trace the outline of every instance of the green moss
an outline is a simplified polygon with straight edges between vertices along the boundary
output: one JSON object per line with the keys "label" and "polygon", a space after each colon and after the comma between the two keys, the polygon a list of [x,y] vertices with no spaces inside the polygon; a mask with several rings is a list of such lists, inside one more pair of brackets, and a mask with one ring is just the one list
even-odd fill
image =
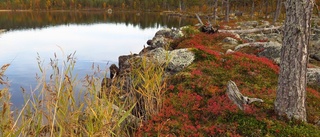
{"label": "green moss", "polygon": [[265,136],[267,133],[267,125],[265,122],[257,120],[256,117],[244,114],[245,113],[228,113],[227,117],[220,121],[220,122],[225,123],[230,123],[228,124],[235,123],[236,123],[237,127],[237,133],[238,133],[243,136]]}
{"label": "green moss", "polygon": [[197,28],[190,26],[185,26],[187,27],[183,27],[182,31],[184,32],[186,38],[187,37],[191,37],[198,33],[200,33],[200,32]]}
{"label": "green moss", "polygon": [[320,129],[312,125],[308,124],[295,124],[285,123],[275,122],[270,128],[269,126],[268,132],[269,130],[269,135],[279,136],[280,137],[294,136],[301,137],[299,136],[310,137],[320,137],[319,130]]}
{"label": "green moss", "polygon": [[201,50],[195,49],[192,50],[195,55],[195,62],[200,61],[208,60],[212,61],[217,60],[216,57],[216,56],[208,54]]}

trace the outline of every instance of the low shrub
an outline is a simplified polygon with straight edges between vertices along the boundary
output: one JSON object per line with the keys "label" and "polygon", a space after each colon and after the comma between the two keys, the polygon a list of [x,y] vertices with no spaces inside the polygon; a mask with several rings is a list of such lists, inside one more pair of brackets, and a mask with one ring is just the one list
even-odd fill
{"label": "low shrub", "polygon": [[[200,33],[181,42],[179,47],[184,47],[193,48],[196,56],[195,62],[182,72],[175,75],[169,80],[168,93],[164,102],[164,106],[159,113],[155,115],[148,121],[143,123],[143,125],[136,134],[138,136],[280,136],[317,136],[318,128],[309,124],[303,124],[291,126],[289,122],[279,120],[273,111],[273,102],[276,96],[276,92],[279,68],[273,61],[253,55],[239,52],[228,54],[221,54],[222,49],[216,44],[227,35],[218,36],[219,34],[212,35]],[[240,92],[246,96],[264,99],[264,103],[254,103],[246,106],[244,111],[239,110],[226,95],[226,85],[229,80],[233,80],[238,86]],[[315,107],[319,106],[319,98],[315,90],[308,89],[307,110],[309,110],[308,115],[308,121],[317,119],[320,111]]]}

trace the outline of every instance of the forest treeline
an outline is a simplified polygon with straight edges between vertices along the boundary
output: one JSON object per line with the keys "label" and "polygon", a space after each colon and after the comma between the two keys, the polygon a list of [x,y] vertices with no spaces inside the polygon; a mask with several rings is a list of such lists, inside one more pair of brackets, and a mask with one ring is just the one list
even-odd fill
{"label": "forest treeline", "polygon": [[[277,3],[281,2],[282,7],[285,0],[0,0],[0,9],[13,10],[86,10],[101,10],[106,9],[138,11],[173,11],[196,12],[209,13],[214,11],[216,6],[218,11],[224,9],[224,7],[229,6],[230,10],[233,11],[251,12],[253,10],[256,12],[262,12],[265,14],[269,14],[276,11]],[[320,0],[315,0],[317,4],[320,3]]]}
{"label": "forest treeline", "polygon": [[141,29],[151,28],[158,27],[166,27],[170,28],[175,27],[179,27],[183,26],[197,23],[197,19],[187,18],[183,18],[163,16],[159,14],[155,13],[144,13],[138,14],[127,12],[116,12],[112,14],[108,14],[107,12],[93,12],[83,11],[81,12],[0,12],[0,26],[8,30],[17,30],[35,28],[33,29],[40,28],[45,28],[51,26],[72,24],[87,25],[95,23],[111,23],[115,24],[119,23],[123,23],[127,25],[132,25],[140,28]]}

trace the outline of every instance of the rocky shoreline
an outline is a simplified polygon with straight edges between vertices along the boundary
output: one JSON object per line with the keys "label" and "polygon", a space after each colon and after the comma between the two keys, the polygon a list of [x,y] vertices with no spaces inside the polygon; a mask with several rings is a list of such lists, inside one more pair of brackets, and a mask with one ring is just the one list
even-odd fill
{"label": "rocky shoreline", "polygon": [[0,29],[0,34],[5,32],[7,30],[3,29]]}
{"label": "rocky shoreline", "polygon": [[[165,74],[161,76],[163,80],[178,73],[193,63],[195,56],[194,50],[186,48],[176,49],[176,44],[175,42],[181,38],[187,37],[185,31],[186,27],[183,27],[178,29],[162,29],[158,31],[152,39],[147,41],[148,46],[144,47],[138,54],[126,55],[119,56],[118,65],[114,64],[110,65],[110,78],[104,78],[101,83],[101,89],[99,97],[108,96],[111,92],[113,88],[117,88],[121,93],[117,96],[123,101],[133,101],[135,105],[131,111],[130,120],[144,120],[148,115],[145,107],[155,107],[142,95],[136,91],[146,83],[138,83],[133,84],[136,77],[133,71],[143,64],[159,65],[157,67],[164,68]],[[227,49],[226,53],[218,52],[221,54],[233,54],[233,52],[243,52],[249,54],[253,54],[259,57],[264,57],[274,61],[275,64],[279,65],[282,44],[281,32],[276,32],[272,33],[268,33],[264,34],[260,33],[239,34],[233,33],[230,37],[226,37],[218,43],[223,49]],[[307,83],[312,86],[320,84],[320,68],[317,64],[313,65],[310,62],[315,61],[320,64],[318,60],[310,57],[310,60],[308,65],[307,76]],[[310,46],[310,56],[319,53],[320,45],[320,40],[316,39],[320,34],[314,33]],[[244,39],[251,39],[252,41],[248,42]],[[318,123],[319,126],[319,121],[315,120],[314,123]],[[153,101],[157,101],[153,99]]]}
{"label": "rocky shoreline", "polygon": [[[165,66],[165,70],[168,75],[174,74],[180,71],[192,63],[195,57],[190,49],[174,49],[171,47],[169,47],[170,43],[175,40],[184,36],[181,30],[163,29],[158,31],[155,35],[152,40],[147,40],[148,46],[143,48],[138,54],[125,55],[119,56],[118,61],[118,65],[112,64],[109,69],[110,71],[110,78],[105,78],[104,82],[105,81],[109,81],[116,77],[122,77],[126,76],[130,72],[132,65],[132,61],[137,60],[142,60],[142,58],[146,58],[150,63],[157,64],[161,66]],[[109,85],[102,81],[102,85]]]}
{"label": "rocky shoreline", "polygon": [[[152,39],[147,41],[148,46],[143,48],[138,54],[126,55],[119,56],[118,65],[114,64],[110,65],[110,78],[104,78],[101,83],[101,94],[107,94],[112,84],[113,84],[120,79],[126,83],[121,87],[117,87],[123,89],[127,93],[131,92],[131,90],[127,85],[130,85],[132,81],[130,74],[132,69],[132,65],[139,66],[144,57],[148,63],[156,64],[164,68],[165,72],[164,78],[165,77],[173,75],[190,65],[195,60],[195,56],[191,49],[176,49],[172,46],[172,42],[181,38],[186,37],[182,30],[187,27],[183,27],[178,29],[169,29],[167,28],[159,30]],[[228,48],[227,55],[237,51],[244,52],[249,49],[257,51],[256,56],[265,57],[273,61],[279,65],[280,63],[280,57],[282,38],[281,32],[275,31],[276,32],[239,34],[234,33],[235,38],[227,37],[221,41],[223,47]],[[320,33],[314,32],[311,40],[310,49],[310,60],[315,61],[319,61],[320,57],[320,53],[318,49],[320,49]],[[308,69],[307,75],[309,84],[320,84],[320,67],[314,65],[314,67]],[[257,21],[240,22],[238,27],[244,29],[248,28],[267,27],[272,26],[267,21],[255,22]],[[243,40],[248,42],[242,44],[234,38]],[[136,111],[140,111],[139,115],[143,115],[138,104]],[[138,117],[138,115],[132,114]]]}
{"label": "rocky shoreline", "polygon": [[[101,90],[98,97],[102,97],[104,95],[108,96],[110,93],[113,84],[118,86],[116,88],[125,93],[121,93],[119,98],[123,100],[134,100],[138,99],[135,107],[133,108],[132,113],[135,116],[141,118],[145,116],[144,105],[144,101],[141,97],[140,93],[133,91],[136,87],[132,87],[134,79],[131,78],[137,75],[131,72],[135,70],[141,69],[143,65],[154,65],[159,68],[163,68],[164,74],[161,76],[163,80],[167,77],[176,73],[182,70],[191,64],[195,58],[194,53],[189,49],[176,49],[169,47],[170,43],[175,40],[184,36],[181,30],[167,29],[163,29],[158,31],[155,35],[152,40],[148,40],[148,46],[143,48],[138,54],[126,55],[119,56],[118,61],[118,65],[112,64],[109,69],[110,71],[110,78],[106,77],[102,79],[101,86]],[[141,83],[137,85],[144,84]]]}
{"label": "rocky shoreline", "polygon": [[[223,46],[231,48],[227,51],[230,53],[236,51],[244,52],[252,50],[256,51],[258,53],[253,53],[260,57],[265,57],[269,59],[274,61],[278,66],[280,63],[280,56],[282,44],[282,30],[277,31],[262,33],[233,34],[237,37],[247,42],[241,45],[236,39],[228,37],[223,40]],[[307,76],[308,84],[320,84],[320,66],[319,68],[320,60],[320,31],[319,26],[312,27],[311,37],[309,47],[309,67],[307,71]],[[237,22],[238,26],[234,27],[237,29],[242,29],[263,28],[274,27],[267,21],[262,21],[255,21]],[[230,29],[229,25],[223,27]],[[281,25],[280,23],[275,25]]]}

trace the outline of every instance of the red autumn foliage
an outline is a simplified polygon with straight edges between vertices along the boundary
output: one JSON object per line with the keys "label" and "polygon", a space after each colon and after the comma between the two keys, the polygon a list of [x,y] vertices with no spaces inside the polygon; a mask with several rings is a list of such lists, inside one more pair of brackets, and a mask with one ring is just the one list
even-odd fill
{"label": "red autumn foliage", "polygon": [[[265,122],[265,119],[277,120],[273,112],[269,112],[272,107],[270,103],[246,105],[244,112],[240,111],[225,94],[227,81],[232,80],[236,83],[242,94],[251,97],[263,98],[266,102],[270,102],[274,99],[276,94],[277,78],[279,67],[271,60],[239,52],[228,54],[220,54],[225,51],[216,43],[231,34],[212,34],[214,35],[200,33],[180,43],[178,47],[182,47],[195,48],[201,59],[186,70],[189,75],[178,76],[172,79],[169,87],[168,87],[170,94],[166,96],[163,107],[159,113],[153,116],[138,129],[137,136],[228,136],[241,136],[245,131],[241,131],[242,127],[236,122],[232,121],[228,123],[228,119],[231,119],[235,115],[245,116],[244,120],[253,119],[253,123],[257,124],[256,126],[262,126],[260,124]],[[319,92],[308,88],[308,94],[313,94],[320,99]],[[257,137],[267,135],[259,131],[252,131]],[[317,114],[308,112],[312,116],[310,120],[318,119]],[[273,131],[268,128],[275,128],[274,124],[267,124],[268,130]],[[250,130],[251,126],[249,123],[248,127]]]}
{"label": "red autumn foliage", "polygon": [[[239,52],[235,52],[234,55],[238,57],[245,58],[247,58],[251,60],[252,64],[254,63],[252,62],[264,64],[269,68],[270,68],[276,72],[277,73],[279,73],[279,66],[277,66],[274,62],[267,58],[263,57],[257,57],[257,56],[244,53]],[[254,65],[248,64],[244,64],[242,65],[246,66],[251,69],[257,69],[259,68],[254,68]]]}
{"label": "red autumn foliage", "polygon": [[[178,92],[180,93],[174,94],[171,93],[167,99],[164,103],[163,109],[156,115],[152,117],[152,119],[145,123],[142,128],[139,129],[138,136],[146,135],[149,133],[159,133],[166,136],[171,135],[179,134],[184,136],[188,135],[189,136],[197,136],[201,127],[197,121],[199,121],[201,116],[198,114],[201,114],[202,108],[200,107],[202,103],[202,97],[194,93]],[[150,135],[156,135],[154,134],[149,134]],[[183,121],[183,123],[180,122]]]}
{"label": "red autumn foliage", "polygon": [[214,98],[209,99],[208,101],[206,110],[209,112],[214,114],[215,115],[220,115],[226,111],[232,112],[236,112],[238,111],[237,107],[234,103],[230,101],[226,95],[221,95],[223,96],[219,96]]}
{"label": "red autumn foliage", "polygon": [[202,74],[201,70],[196,70],[198,69],[194,70],[190,73],[194,76],[197,75],[199,76],[200,75],[202,75]]}
{"label": "red autumn foliage", "polygon": [[307,92],[311,94],[317,98],[320,98],[320,92],[315,90],[311,88],[307,88]]}
{"label": "red autumn foliage", "polygon": [[171,85],[167,88],[172,91],[173,89],[174,91],[174,85]]}
{"label": "red autumn foliage", "polygon": [[[185,91],[175,94],[171,93],[167,99],[165,100],[163,108],[158,114],[154,116],[148,121],[144,123],[137,133],[137,136],[155,136],[160,134],[162,136],[170,136],[174,135],[185,136],[193,136],[216,135],[223,134],[227,132],[220,126],[224,125],[217,125],[208,121],[208,117],[210,119],[217,117],[224,114],[228,109],[228,112],[236,112],[237,110],[236,106],[229,101],[225,95],[218,97],[218,100],[212,98],[207,101],[201,96],[195,93]],[[236,131],[227,131],[232,133],[237,137]]]}
{"label": "red autumn foliage", "polygon": [[180,43],[179,44],[177,48],[195,48],[206,51],[207,53],[211,54],[215,54],[219,55],[219,52],[225,52],[225,50],[221,48],[222,47],[217,44],[225,38],[227,37],[231,37],[239,41],[243,41],[242,40],[234,36],[236,35],[229,33],[217,33],[211,34],[199,33],[190,38],[185,40]]}

